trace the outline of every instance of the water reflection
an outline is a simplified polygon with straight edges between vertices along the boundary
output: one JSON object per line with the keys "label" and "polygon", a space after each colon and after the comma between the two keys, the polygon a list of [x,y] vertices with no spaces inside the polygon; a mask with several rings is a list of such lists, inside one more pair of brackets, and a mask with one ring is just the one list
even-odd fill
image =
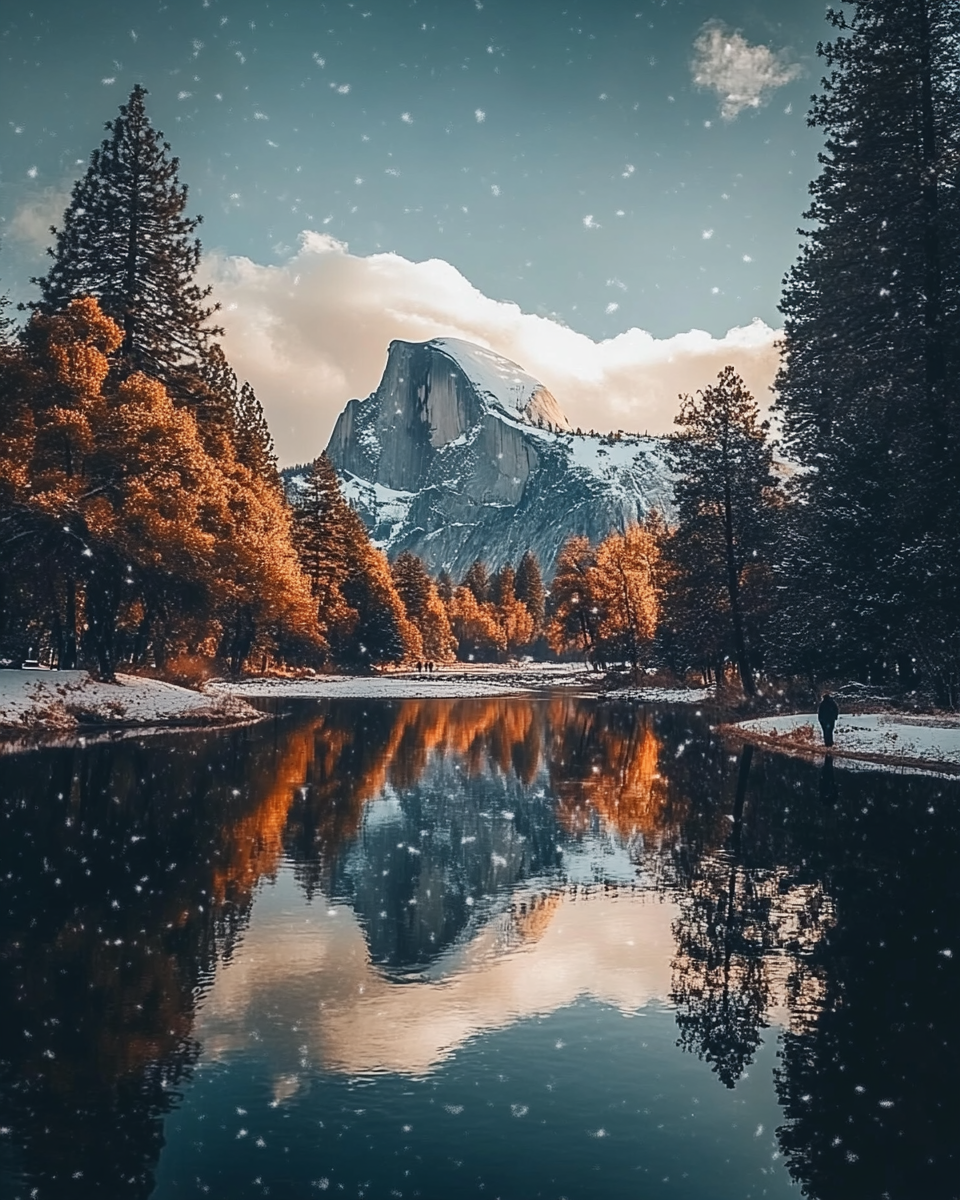
{"label": "water reflection", "polygon": [[[5,757],[0,836],[0,1124],[9,1177],[42,1184],[41,1196],[147,1196],[162,1147],[164,1118],[189,1082],[199,1055],[226,1062],[248,1044],[252,1029],[270,1027],[274,1099],[295,1097],[313,1071],[425,1074],[474,1036],[591,996],[627,1014],[655,1001],[675,1007],[679,1046],[706,1061],[722,1086],[738,1087],[769,1025],[783,1029],[777,1086],[785,1116],[778,1137],[792,1174],[814,1197],[955,1195],[952,1087],[960,1062],[951,1016],[959,998],[958,785],[929,779],[836,771],[763,754],[734,760],[697,715],[558,698],[550,701],[478,700],[303,705],[294,716],[250,728]],[[305,899],[312,901],[297,925],[289,913]]]}

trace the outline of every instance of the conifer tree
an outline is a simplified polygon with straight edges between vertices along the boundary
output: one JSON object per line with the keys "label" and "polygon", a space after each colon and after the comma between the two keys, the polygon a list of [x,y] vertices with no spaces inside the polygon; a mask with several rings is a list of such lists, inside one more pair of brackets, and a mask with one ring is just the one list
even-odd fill
{"label": "conifer tree", "polygon": [[543,625],[545,614],[545,602],[546,596],[539,563],[535,554],[528,550],[523,555],[518,566],[515,583],[515,595],[527,608],[534,622],[535,633],[539,633]]}
{"label": "conifer tree", "polygon": [[453,659],[456,649],[456,640],[453,636],[445,606],[440,597],[436,586],[429,576],[422,560],[408,551],[403,551],[391,565],[391,572],[396,589],[403,603],[407,616],[418,631],[421,645],[416,657],[422,656],[430,661],[443,662]]}
{"label": "conifer tree", "polygon": [[179,159],[170,156],[170,146],[152,126],[145,110],[146,89],[137,84],[113,121],[106,123],[109,136],[92,155],[89,168],[75,186],[60,229],[52,228],[56,244],[49,252],[54,262],[45,276],[32,281],[40,286],[41,300],[34,307],[47,314],[62,311],[71,300],[86,296],[96,297],[103,312],[116,321],[123,335],[117,354],[120,376],[139,370],[167,385],[174,383],[185,365],[201,363],[213,336],[220,332],[207,323],[216,306],[207,303],[211,288],[201,288],[195,281],[201,245],[193,236],[202,218],[186,216],[187,189],[178,179]]}
{"label": "conifer tree", "polygon": [[748,585],[759,564],[765,562],[769,530],[768,512],[774,481],[771,473],[772,453],[766,436],[768,424],[759,421],[757,404],[731,366],[721,370],[716,384],[692,396],[683,397],[676,421],[681,430],[671,438],[668,453],[676,478],[677,529],[671,543],[675,575],[687,573],[691,587],[694,573],[700,588],[699,600],[704,606],[713,601],[713,621],[729,630],[734,657],[745,693],[755,694],[754,670],[761,651],[757,606]]}
{"label": "conifer tree", "polygon": [[787,277],[781,308],[785,318],[784,362],[778,381],[786,452],[805,468],[794,487],[798,501],[781,582],[787,599],[780,640],[783,655],[824,674],[850,669],[862,676],[890,675],[897,660],[909,670],[910,659],[929,658],[929,671],[945,702],[960,688],[960,577],[955,566],[960,549],[960,509],[955,482],[960,471],[960,397],[954,384],[960,370],[960,94],[957,66],[960,25],[959,0],[859,0],[827,13],[837,38],[817,48],[829,71],[807,121],[827,137],[799,258]]}
{"label": "conifer tree", "polygon": [[325,453],[315,460],[293,504],[299,558],[317,602],[317,615],[321,630],[325,629],[334,657],[341,665],[364,669],[383,663],[397,662],[416,653],[420,647],[419,634],[408,619],[384,555],[373,547],[361,519],[350,507],[342,495],[333,465]]}
{"label": "conifer tree", "polygon": [[490,581],[487,566],[482,560],[476,559],[471,565],[463,579],[463,585],[471,591],[479,605],[487,602],[490,598]]}

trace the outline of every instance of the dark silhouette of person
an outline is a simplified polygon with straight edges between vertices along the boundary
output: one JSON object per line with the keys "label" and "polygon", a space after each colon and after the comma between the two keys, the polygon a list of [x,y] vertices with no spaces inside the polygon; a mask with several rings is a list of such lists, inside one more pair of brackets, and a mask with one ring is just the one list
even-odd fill
{"label": "dark silhouette of person", "polygon": [[416,668],[418,673],[422,673],[424,668],[424,664],[422,661],[418,660],[416,664]]}
{"label": "dark silhouette of person", "polygon": [[828,746],[833,746],[833,733],[835,724],[839,715],[839,709],[832,695],[828,692],[823,694],[817,712],[817,716],[823,732],[824,744]]}

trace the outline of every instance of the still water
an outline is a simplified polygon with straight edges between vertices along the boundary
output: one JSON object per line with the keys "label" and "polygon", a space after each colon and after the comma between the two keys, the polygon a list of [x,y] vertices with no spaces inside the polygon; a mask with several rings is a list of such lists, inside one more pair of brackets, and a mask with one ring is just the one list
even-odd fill
{"label": "still water", "polygon": [[344,1196],[494,1199],[814,1197],[818,1200],[933,1200],[960,1195],[960,1037],[960,782],[822,767],[770,755],[732,755],[693,708],[638,708],[568,698],[292,704],[250,729],[158,736],[0,756],[0,1190],[3,1198]]}

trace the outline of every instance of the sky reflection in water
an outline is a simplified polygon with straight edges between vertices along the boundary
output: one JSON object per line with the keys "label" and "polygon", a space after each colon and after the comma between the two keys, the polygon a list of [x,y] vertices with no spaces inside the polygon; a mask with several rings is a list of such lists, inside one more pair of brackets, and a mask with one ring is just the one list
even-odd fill
{"label": "sky reflection in water", "polygon": [[561,698],[306,705],[256,728],[6,756],[0,841],[0,888],[4,914],[0,971],[0,1192],[14,1196],[287,1195],[329,1190],[363,1196],[778,1196],[802,1182],[814,1197],[955,1195],[957,1038],[947,1016],[957,1005],[959,786],[955,782],[838,771],[832,779],[806,764],[769,756],[733,760],[692,710],[653,711]]}

